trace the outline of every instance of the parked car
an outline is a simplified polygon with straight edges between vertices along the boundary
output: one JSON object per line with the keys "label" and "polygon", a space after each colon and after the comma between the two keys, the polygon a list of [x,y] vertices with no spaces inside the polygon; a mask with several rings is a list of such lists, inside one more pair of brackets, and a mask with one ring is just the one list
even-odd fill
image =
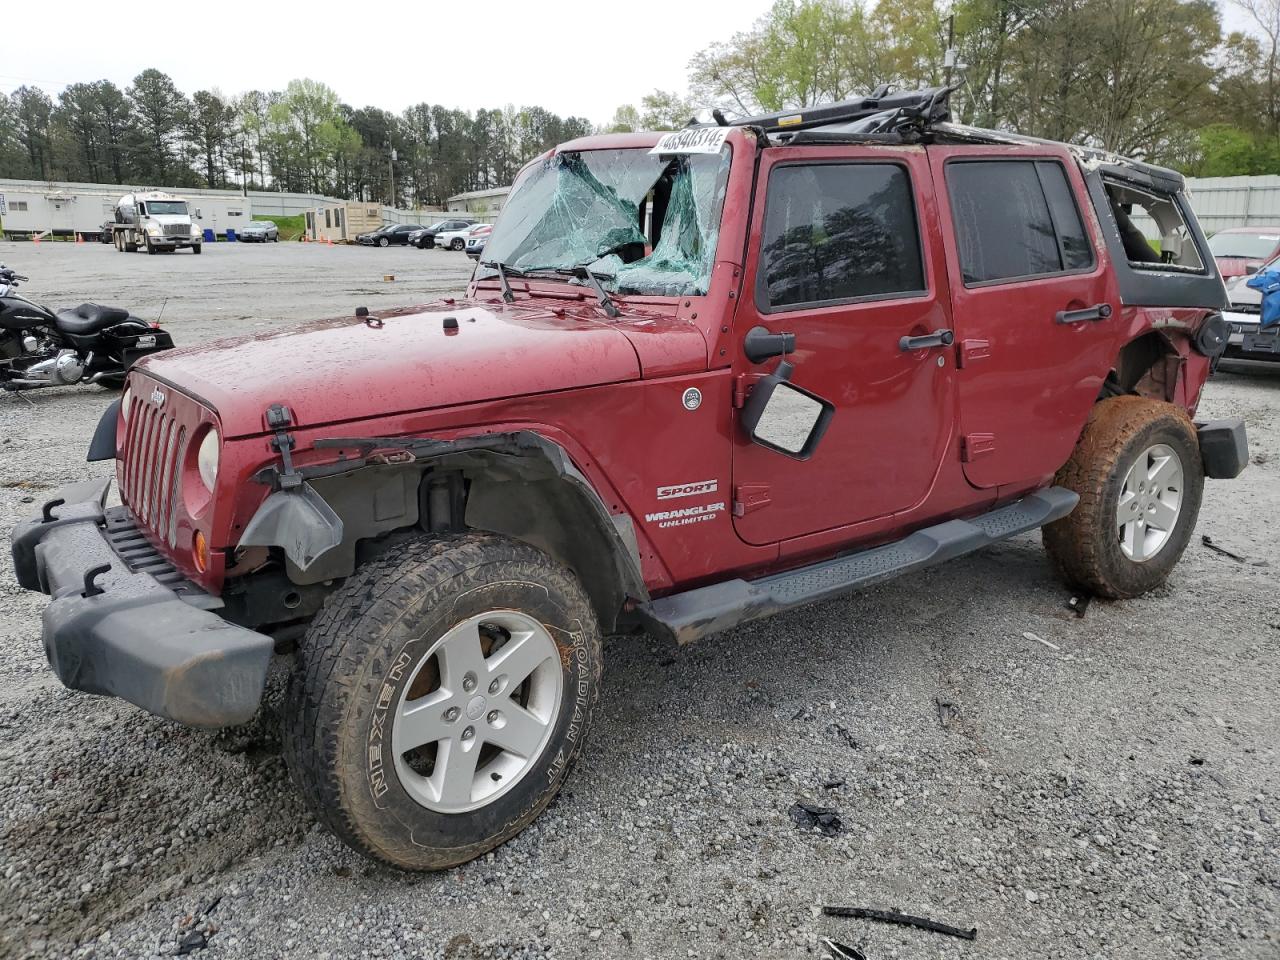
{"label": "parked car", "polygon": [[1219,231],[1209,238],[1209,249],[1224,280],[1231,277],[1255,273],[1266,262],[1280,254],[1280,225],[1267,226],[1250,226],[1230,228]]}
{"label": "parked car", "polygon": [[473,219],[463,218],[456,218],[440,221],[430,226],[417,230],[411,235],[410,242],[420,249],[428,249],[435,246],[435,238],[442,231],[447,230],[451,231],[458,230],[475,223]]}
{"label": "parked car", "polygon": [[466,240],[475,224],[475,221],[457,223],[452,226],[442,229],[435,234],[433,244],[437,247],[459,251],[465,249]]}
{"label": "parked car", "polygon": [[[11,535],[18,584],[51,594],[42,641],[52,667],[67,687],[121,697],[168,719],[210,728],[245,723],[256,714],[274,651],[289,659],[282,751],[314,814],[355,850],[405,869],[441,869],[478,857],[518,833],[552,801],[575,766],[602,689],[602,636],[643,631],[680,644],[924,568],[1039,528],[1055,569],[1079,592],[1131,599],[1163,586],[1192,536],[1206,478],[1234,478],[1249,460],[1243,420],[1195,421],[1202,386],[1226,342],[1225,295],[1177,172],[1097,151],[948,123],[947,89],[935,87],[668,133],[591,136],[542,156],[521,171],[464,296],[159,354],[132,366],[125,395],[100,420],[90,458],[115,458],[120,505],[106,506],[110,480],[90,480],[50,494]],[[1171,242],[1154,263],[1130,263],[1116,213],[1141,202]],[[785,650],[760,670],[807,670]]]}
{"label": "parked car", "polygon": [[466,240],[465,251],[470,258],[478,260],[483,253],[488,237],[492,231],[492,224],[482,224],[473,228]]}
{"label": "parked car", "polygon": [[[1247,285],[1249,274],[1230,278],[1225,282],[1230,305],[1223,315],[1230,327],[1229,340],[1223,359],[1237,359],[1271,361],[1280,361],[1280,328],[1261,329],[1261,292]],[[1262,264],[1261,270],[1280,269],[1280,258]]]}
{"label": "parked car", "polygon": [[279,237],[278,227],[273,221],[253,220],[238,234],[239,240],[243,242],[279,242]]}
{"label": "parked car", "polygon": [[392,245],[406,245],[412,232],[420,228],[415,224],[388,224],[376,231],[356,235],[356,243],[363,245],[374,245],[384,247]]}

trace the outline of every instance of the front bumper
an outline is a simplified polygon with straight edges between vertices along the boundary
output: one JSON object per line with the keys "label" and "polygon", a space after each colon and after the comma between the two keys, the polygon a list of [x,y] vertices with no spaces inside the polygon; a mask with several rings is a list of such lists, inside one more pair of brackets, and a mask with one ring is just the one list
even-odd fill
{"label": "front bumper", "polygon": [[43,613],[43,639],[47,658],[61,681],[70,689],[120,697],[150,712],[188,725],[214,728],[247,722],[257,711],[274,645],[270,637],[235,625],[212,612],[222,602],[189,583],[148,543],[126,507],[103,508],[110,480],[76,483],[60,491],[43,509],[43,515],[18,526],[12,534],[12,555],[19,585],[49,594],[52,600]]}

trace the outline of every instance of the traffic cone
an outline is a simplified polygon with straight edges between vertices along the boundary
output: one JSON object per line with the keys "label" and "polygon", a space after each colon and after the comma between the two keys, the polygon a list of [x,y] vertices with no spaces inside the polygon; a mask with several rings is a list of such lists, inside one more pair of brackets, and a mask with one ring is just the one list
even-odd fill
{"label": "traffic cone", "polygon": [[333,242],[330,238],[326,237],[324,241],[326,245],[331,246],[333,246]]}
{"label": "traffic cone", "polygon": [[78,231],[75,235],[77,244],[83,244],[84,240],[81,234]]}
{"label": "traffic cone", "polygon": [[34,244],[38,245],[41,241],[40,235],[33,235],[32,239]]}

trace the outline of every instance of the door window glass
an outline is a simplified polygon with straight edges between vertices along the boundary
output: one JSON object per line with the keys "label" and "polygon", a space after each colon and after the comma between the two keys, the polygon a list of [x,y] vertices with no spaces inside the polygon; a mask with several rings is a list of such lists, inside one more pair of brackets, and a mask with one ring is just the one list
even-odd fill
{"label": "door window glass", "polygon": [[926,289],[918,226],[909,173],[897,164],[847,163],[780,166],[770,174],[764,229],[759,299],[763,307],[778,309],[918,293]]}
{"label": "door window glass", "polygon": [[1055,161],[957,161],[948,164],[946,174],[964,283],[980,283],[1086,269],[1094,263],[1092,250],[1062,166]]}

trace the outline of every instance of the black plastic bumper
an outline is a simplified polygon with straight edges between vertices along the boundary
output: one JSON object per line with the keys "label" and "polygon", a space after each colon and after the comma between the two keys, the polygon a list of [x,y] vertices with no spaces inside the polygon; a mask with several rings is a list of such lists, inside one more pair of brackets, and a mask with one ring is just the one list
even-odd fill
{"label": "black plastic bumper", "polygon": [[12,534],[12,553],[19,585],[53,597],[43,616],[43,640],[48,661],[66,687],[90,693],[120,697],[152,713],[197,727],[220,727],[247,722],[257,710],[273,650],[272,638],[226,621],[211,610],[221,601],[192,587],[145,540],[125,507],[102,508],[111,481],[77,483],[61,490],[37,518],[18,526]]}
{"label": "black plastic bumper", "polygon": [[1236,417],[1197,425],[1197,432],[1206,477],[1217,479],[1231,479],[1237,477],[1247,466],[1249,459],[1247,436],[1243,418]]}

